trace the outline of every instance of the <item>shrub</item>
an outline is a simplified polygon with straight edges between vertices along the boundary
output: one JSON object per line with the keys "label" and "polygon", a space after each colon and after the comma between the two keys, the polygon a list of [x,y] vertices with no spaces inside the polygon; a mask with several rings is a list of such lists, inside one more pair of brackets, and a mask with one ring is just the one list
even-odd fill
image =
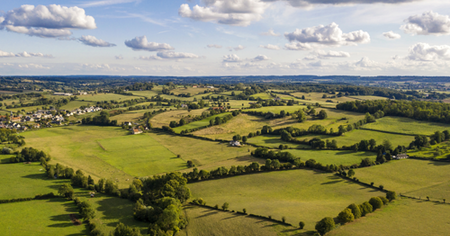
{"label": "shrub", "polygon": [[374,211],[375,210],[381,208],[383,205],[383,201],[378,197],[372,197],[369,201],[369,202],[372,206]]}
{"label": "shrub", "polygon": [[396,199],[396,193],[393,191],[389,191],[386,193],[386,197],[390,202]]}
{"label": "shrub", "polygon": [[300,221],[299,224],[300,229],[303,229],[305,225],[306,224],[302,221]]}
{"label": "shrub", "polygon": [[382,201],[384,206],[385,205],[390,201],[386,198],[387,197],[382,196],[379,196],[379,197]]}
{"label": "shrub", "polygon": [[283,216],[282,218],[282,222],[285,223],[286,221],[286,217]]}
{"label": "shrub", "polygon": [[368,202],[364,202],[361,206],[361,212],[362,216],[364,216],[369,213],[372,213],[373,211],[373,206]]}
{"label": "shrub", "polygon": [[247,212],[245,208],[243,210],[244,215],[245,214],[247,214]]}
{"label": "shrub", "polygon": [[355,218],[353,214],[351,209],[347,208],[345,209],[341,212],[339,213],[338,218],[340,222],[345,223],[352,222]]}
{"label": "shrub", "polygon": [[227,211],[229,207],[229,203],[225,202],[222,206],[222,210],[226,211],[226,209]]}
{"label": "shrub", "polygon": [[352,204],[348,206],[348,210],[349,208],[352,212],[352,215],[353,213],[355,219],[357,219],[361,217],[361,211],[359,207],[355,204]]}
{"label": "shrub", "polygon": [[383,190],[384,188],[383,184],[382,186],[381,184],[379,187],[380,190]]}
{"label": "shrub", "polygon": [[323,235],[335,228],[335,224],[334,220],[330,217],[325,217],[315,225],[315,229],[322,235]]}

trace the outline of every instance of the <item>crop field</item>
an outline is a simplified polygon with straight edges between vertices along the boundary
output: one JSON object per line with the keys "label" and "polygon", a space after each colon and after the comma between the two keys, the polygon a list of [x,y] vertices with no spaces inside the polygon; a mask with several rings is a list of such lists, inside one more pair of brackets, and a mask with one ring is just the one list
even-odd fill
{"label": "crop field", "polygon": [[160,128],[163,126],[169,126],[169,125],[171,121],[175,121],[179,122],[180,119],[184,117],[195,116],[200,116],[203,112],[207,110],[206,108],[204,109],[197,109],[189,111],[186,109],[180,109],[169,111],[156,115],[150,119],[150,123],[152,124],[152,127]]}
{"label": "crop field", "polygon": [[435,131],[439,131],[450,130],[450,124],[439,123],[433,122],[420,121],[408,118],[402,117],[392,117],[384,117],[375,121],[377,122],[367,124],[362,127],[366,128],[376,130],[388,131],[393,132],[409,134],[426,135],[432,135]]}
{"label": "crop field", "polygon": [[374,182],[375,186],[383,185],[385,189],[391,190],[408,196],[419,197],[424,199],[428,196],[435,200],[450,199],[450,164],[445,162],[427,161],[407,159],[407,160],[392,161],[384,164],[368,168],[357,169],[355,177],[366,183]]}
{"label": "crop field", "polygon": [[70,127],[55,128],[23,133],[25,134],[28,146],[37,147],[51,154],[54,161],[71,167],[75,169],[81,169],[96,178],[113,178],[125,183],[126,179],[132,179],[133,176],[144,176],[186,168],[185,162],[175,157],[177,156],[161,145],[150,136],[146,135],[128,135],[128,131],[115,127],[77,126],[68,126]]}
{"label": "crop field", "polygon": [[270,121],[261,117],[244,114],[239,114],[238,116],[234,117],[226,123],[219,125],[217,125],[203,129],[193,132],[193,134],[197,136],[201,136],[216,139],[220,139],[231,140],[234,135],[238,134],[242,136],[247,136],[250,132],[254,132],[257,130],[261,130],[264,125],[268,125]]}
{"label": "crop field", "polygon": [[[0,199],[7,199],[27,197],[33,197],[37,194],[45,194],[51,192],[56,193],[60,185],[71,181],[67,180],[59,179],[48,179],[42,166],[38,163],[25,164],[21,163],[17,163],[15,164],[0,164],[0,175],[2,180],[0,184]],[[19,188],[16,186],[22,186]]]}
{"label": "crop field", "polygon": [[183,137],[170,135],[162,133],[150,133],[149,135],[176,155],[181,155],[181,158],[186,161],[191,160],[198,166],[233,159],[237,157],[242,157],[249,156],[251,151],[255,149],[252,147],[231,147],[226,143],[221,143],[201,140],[193,138]]}
{"label": "crop field", "polygon": [[179,133],[184,130],[189,129],[194,129],[209,126],[210,124],[210,120],[214,120],[217,117],[222,117],[226,116],[232,113],[227,112],[226,113],[222,113],[217,115],[211,116],[204,119],[198,121],[192,122],[183,126],[180,126],[172,129],[177,133]]}
{"label": "crop field", "polygon": [[281,171],[239,176],[223,179],[211,181],[207,181],[190,184],[189,185],[194,198],[200,197],[204,199],[207,205],[213,205],[218,204],[220,207],[224,202],[228,202],[231,210],[237,210],[242,211],[243,207],[250,213],[259,215],[270,216],[275,219],[280,219],[284,216],[287,222],[297,226],[299,221],[304,221],[306,225],[304,230],[314,230],[315,223],[326,216],[337,216],[339,212],[352,203],[361,203],[368,200],[374,196],[384,195],[384,193],[376,191],[372,189],[363,187],[330,174],[321,173],[308,170],[292,170],[290,171]]}
{"label": "crop field", "polygon": [[342,150],[296,150],[291,149],[282,151],[287,151],[291,153],[296,157],[300,157],[302,161],[306,161],[310,159],[315,159],[316,161],[325,165],[331,164],[338,165],[346,165],[359,164],[362,159],[369,158],[375,161],[376,157],[376,154],[372,152],[357,152]]}
{"label": "crop field", "polygon": [[142,96],[131,96],[118,94],[108,93],[100,93],[95,95],[93,94],[81,96],[80,95],[79,100],[84,101],[94,102],[109,101],[114,100],[120,102],[120,101],[124,101],[134,99],[141,97]]}
{"label": "crop field", "polygon": [[298,144],[284,141],[280,139],[280,136],[270,135],[262,135],[254,137],[248,139],[247,143],[263,146],[271,148],[279,148],[280,145],[288,145],[289,148],[312,148],[308,145],[302,144]]}
{"label": "crop field", "polygon": [[[289,231],[290,235],[297,232],[294,227],[288,227],[279,225],[269,221],[263,221],[259,219],[247,216],[240,215],[236,213],[223,212],[206,208],[194,206],[186,206],[184,210],[189,220],[189,224],[186,229],[181,231],[178,235],[185,236],[193,235],[200,236],[208,236],[212,235],[219,236],[277,236],[277,232],[285,231]],[[286,235],[285,233],[280,235]]]}
{"label": "crop field", "polygon": [[57,199],[31,201],[5,204],[0,204],[0,211],[2,214],[0,217],[0,226],[1,230],[0,234],[10,236],[33,235],[39,236],[56,235],[85,235],[88,233],[85,224],[77,226],[72,223],[69,215],[71,214],[78,215],[78,209],[74,203],[61,198],[55,198]]}
{"label": "crop field", "polygon": [[346,225],[341,226],[327,234],[327,236],[354,236],[352,235],[365,236],[394,235],[401,236],[419,235],[424,236],[447,235],[450,229],[447,217],[442,217],[447,215],[450,210],[449,204],[437,204],[424,201],[405,199],[400,199],[377,211]]}

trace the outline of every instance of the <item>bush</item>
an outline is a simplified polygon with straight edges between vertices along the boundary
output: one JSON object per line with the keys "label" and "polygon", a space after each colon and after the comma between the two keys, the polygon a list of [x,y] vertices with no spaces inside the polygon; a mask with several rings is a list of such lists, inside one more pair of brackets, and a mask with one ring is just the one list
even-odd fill
{"label": "bush", "polygon": [[352,212],[352,215],[353,213],[355,219],[357,219],[361,217],[361,211],[359,207],[355,204],[352,204],[348,206],[348,210],[349,208]]}
{"label": "bush", "polygon": [[323,235],[335,228],[335,224],[334,220],[330,217],[325,217],[315,225],[315,229],[322,235]]}
{"label": "bush", "polygon": [[379,196],[379,197],[382,201],[384,206],[385,205],[390,201],[386,198],[387,197],[382,196]]}
{"label": "bush", "polygon": [[389,201],[390,202],[396,199],[396,193],[393,191],[389,191],[386,193],[386,197]]}
{"label": "bush", "polygon": [[338,218],[340,222],[345,223],[352,222],[355,218],[353,214],[351,209],[347,208],[345,209],[341,212],[339,213]]}
{"label": "bush", "polygon": [[361,215],[364,216],[369,213],[372,213],[373,211],[373,207],[369,202],[365,202],[361,205],[360,209],[361,207]]}
{"label": "bush", "polygon": [[300,229],[303,229],[305,225],[306,224],[302,221],[300,221],[299,224]]}
{"label": "bush", "polygon": [[383,184],[382,186],[381,184],[379,187],[380,190],[383,190],[384,188]]}
{"label": "bush", "polygon": [[370,205],[371,204],[373,208],[373,210],[380,209],[383,205],[383,201],[378,197],[372,197],[369,201]]}

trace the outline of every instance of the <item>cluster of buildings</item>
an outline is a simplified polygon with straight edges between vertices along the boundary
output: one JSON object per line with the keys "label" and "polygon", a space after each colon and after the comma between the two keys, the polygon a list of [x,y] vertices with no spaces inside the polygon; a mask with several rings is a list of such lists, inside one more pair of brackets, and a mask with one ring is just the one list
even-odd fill
{"label": "cluster of buildings", "polygon": [[[41,124],[47,127],[52,127],[52,124],[61,125],[69,117],[75,115],[81,115],[87,113],[94,112],[103,110],[99,107],[95,107],[91,106],[91,107],[80,109],[79,108],[72,111],[62,110],[58,111],[53,108],[49,110],[37,110],[36,112],[25,115],[13,116],[12,113],[9,117],[7,116],[0,116],[0,128],[14,129],[19,130],[25,131],[29,128],[34,128],[36,129],[41,128]],[[30,124],[29,122],[35,122]]]}

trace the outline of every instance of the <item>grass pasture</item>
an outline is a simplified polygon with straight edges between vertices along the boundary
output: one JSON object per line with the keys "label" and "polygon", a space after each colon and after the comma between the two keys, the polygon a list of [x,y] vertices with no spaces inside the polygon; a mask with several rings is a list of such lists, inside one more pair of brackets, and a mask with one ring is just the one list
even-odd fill
{"label": "grass pasture", "polygon": [[450,164],[445,162],[427,161],[407,159],[405,160],[393,161],[380,165],[368,168],[363,168],[355,170],[356,174],[355,176],[363,182],[368,183],[374,182],[375,186],[383,185],[385,189],[391,190],[408,196],[419,197],[424,199],[428,196],[435,200],[450,199]]}
{"label": "grass pasture", "polygon": [[341,226],[327,234],[327,236],[351,236],[355,235],[362,236],[368,236],[391,235],[402,236],[419,235],[424,236],[447,235],[450,229],[450,225],[446,216],[450,210],[450,205],[438,204],[422,201],[406,199],[401,199],[390,204],[377,211],[346,225]]}
{"label": "grass pasture", "polygon": [[394,117],[388,116],[377,120],[376,122],[367,124],[362,127],[375,130],[388,131],[407,134],[428,135],[432,134],[436,131],[442,131],[450,129],[450,125],[448,124],[432,122],[420,121],[408,118],[402,117]]}
{"label": "grass pasture", "polygon": [[83,101],[94,102],[110,101],[112,100],[119,101],[124,101],[134,99],[141,97],[142,96],[133,96],[125,95],[110,93],[99,93],[97,94],[92,94],[81,96],[80,95],[79,100]]}
{"label": "grass pasture", "polygon": [[207,205],[213,205],[218,204],[220,207],[224,202],[228,202],[230,206],[230,210],[241,210],[246,207],[247,212],[260,215],[271,216],[275,219],[280,219],[285,216],[287,222],[297,226],[299,221],[304,221],[306,224],[304,231],[314,230],[315,223],[326,216],[337,216],[339,212],[352,203],[361,203],[368,200],[374,196],[384,195],[384,193],[344,180],[331,174],[320,173],[308,170],[293,170],[289,171],[281,171],[239,176],[224,179],[194,183],[189,185],[194,198],[200,197],[204,199]]}
{"label": "grass pasture", "polygon": [[151,123],[153,127],[160,128],[163,126],[169,126],[169,125],[171,121],[175,121],[179,122],[180,119],[184,117],[194,116],[198,116],[202,114],[203,112],[207,110],[208,109],[199,109],[191,110],[190,112],[186,109],[178,109],[170,111],[164,112],[155,116],[151,118],[150,123]]}
{"label": "grass pasture", "polygon": [[226,112],[224,113],[223,113],[208,117],[204,119],[197,121],[192,122],[183,126],[180,126],[172,129],[177,133],[179,133],[184,130],[195,129],[205,127],[210,125],[210,120],[213,120],[217,117],[222,117],[226,116],[232,113]]}
{"label": "grass pasture", "polygon": [[[1,211],[0,222],[1,235],[15,236],[30,235],[40,236],[55,235],[84,235],[88,234],[87,228],[85,224],[77,226],[72,223],[69,216],[71,214],[78,215],[78,209],[74,203],[61,198],[54,198],[56,199],[44,200],[40,200],[21,202],[4,204],[0,204],[0,213]],[[80,219],[79,215],[77,219]]]}
{"label": "grass pasture", "polygon": [[[51,192],[57,193],[59,186],[64,183],[70,182],[69,180],[57,179],[48,179],[42,166],[38,163],[25,164],[21,163],[16,163],[14,164],[0,164],[0,175],[2,180],[0,184],[0,199],[7,199],[27,197],[33,197],[38,194],[45,194]],[[20,185],[20,188],[16,187]]]}
{"label": "grass pasture", "polygon": [[95,102],[91,102],[81,101],[79,98],[78,100],[72,101],[71,101],[67,104],[61,107],[61,109],[63,109],[71,111],[81,107],[82,106],[95,106],[96,104]]}
{"label": "grass pasture", "polygon": [[341,150],[296,150],[291,149],[282,151],[287,151],[291,153],[296,157],[300,157],[302,161],[306,161],[310,159],[315,159],[316,161],[325,165],[333,164],[336,165],[346,165],[359,164],[362,159],[369,158],[375,161],[376,157],[376,153],[370,152],[357,152]]}
{"label": "grass pasture", "polygon": [[299,144],[284,141],[280,139],[280,136],[270,135],[262,135],[254,137],[248,139],[248,143],[267,147],[277,149],[275,148],[279,148],[279,145],[288,145],[289,148],[311,148],[309,145]]}
{"label": "grass pasture", "polygon": [[186,206],[184,210],[189,220],[189,225],[177,235],[184,236],[194,235],[199,236],[208,236],[212,235],[219,236],[278,236],[277,232],[284,231],[289,231],[290,235],[296,232],[293,227],[282,226],[272,222],[246,216],[243,216],[236,213],[223,212],[211,209],[194,206]]}
{"label": "grass pasture", "polygon": [[409,156],[422,158],[433,159],[449,159],[449,152],[450,143],[449,141],[445,141],[435,145],[433,145],[428,148],[423,147],[419,150],[409,150],[408,152]]}

